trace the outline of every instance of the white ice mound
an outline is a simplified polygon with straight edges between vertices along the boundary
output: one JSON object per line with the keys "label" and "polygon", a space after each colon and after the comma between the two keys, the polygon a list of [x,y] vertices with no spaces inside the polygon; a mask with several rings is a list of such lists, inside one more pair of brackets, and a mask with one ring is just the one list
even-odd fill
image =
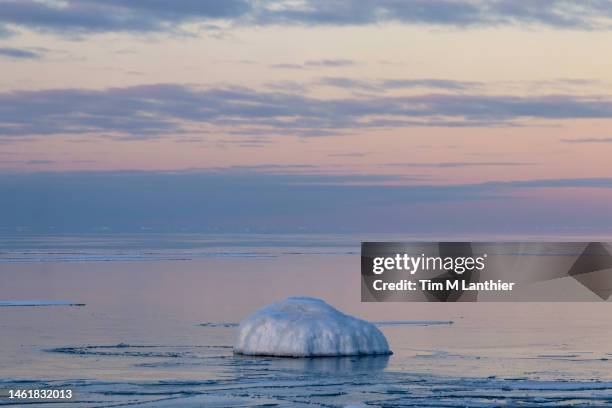
{"label": "white ice mound", "polygon": [[290,297],[285,300],[266,306],[245,319],[239,325],[238,336],[234,349],[235,353],[250,355],[262,355],[296,357],[338,356],[391,354],[386,338],[377,327],[368,322],[342,313],[320,299],[305,297]]}

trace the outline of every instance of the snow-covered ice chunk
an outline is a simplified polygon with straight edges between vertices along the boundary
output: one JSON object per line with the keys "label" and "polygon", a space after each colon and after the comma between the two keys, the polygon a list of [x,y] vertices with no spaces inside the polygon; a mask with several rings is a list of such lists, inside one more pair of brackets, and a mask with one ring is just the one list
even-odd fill
{"label": "snow-covered ice chunk", "polygon": [[376,326],[363,320],[342,313],[322,300],[308,297],[291,297],[264,307],[242,321],[239,326],[238,335],[233,351],[239,354],[296,357],[340,356],[359,355],[391,354],[386,338]]}

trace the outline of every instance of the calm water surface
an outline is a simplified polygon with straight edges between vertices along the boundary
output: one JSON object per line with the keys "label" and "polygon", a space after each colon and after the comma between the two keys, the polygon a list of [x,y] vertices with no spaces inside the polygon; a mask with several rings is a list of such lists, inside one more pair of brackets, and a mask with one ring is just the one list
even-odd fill
{"label": "calm water surface", "polygon": [[[554,406],[565,405],[604,406],[612,403],[612,310],[609,303],[453,304],[406,303],[361,304],[358,236],[265,236],[119,235],[115,236],[9,237],[0,238],[0,301],[35,300],[76,302],[86,306],[0,307],[0,389],[58,387],[74,389],[76,399],[51,406],[208,406],[301,405],[342,406],[352,404],[380,406]],[[298,359],[235,357],[231,351],[236,323],[260,306],[294,295],[317,296],[346,312],[372,321],[409,320],[408,324],[380,325],[394,353],[391,357]],[[430,324],[426,321],[450,321],[454,324]],[[11,404],[8,399],[0,399],[0,404]],[[380,240],[403,239],[386,236]]]}

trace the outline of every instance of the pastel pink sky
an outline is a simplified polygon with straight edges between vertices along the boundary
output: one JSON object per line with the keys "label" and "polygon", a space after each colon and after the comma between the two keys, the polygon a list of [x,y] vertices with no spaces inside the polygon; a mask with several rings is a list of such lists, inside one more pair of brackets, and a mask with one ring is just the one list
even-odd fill
{"label": "pastel pink sky", "polygon": [[16,231],[181,230],[228,231],[422,231],[489,230],[556,231],[609,230],[612,183],[612,1],[412,0],[272,0],[176,1],[60,0],[0,0],[0,193],[9,199],[0,201],[0,230]]}
{"label": "pastel pink sky", "polygon": [[[518,24],[513,25],[464,27],[397,23],[338,26],[241,26],[220,18],[216,21],[222,28],[217,32],[203,32],[192,24],[182,24],[182,34],[116,32],[88,33],[73,37],[61,32],[43,31],[24,25],[15,27],[19,32],[0,41],[0,47],[29,50],[41,55],[35,58],[1,57],[0,90],[4,103],[10,103],[13,92],[52,90],[110,90],[142,85],[177,84],[202,89],[243,87],[256,92],[305,96],[319,100],[358,100],[374,96],[386,98],[435,95],[456,95],[531,98],[546,97],[603,99],[609,103],[612,86],[612,56],[609,52],[610,30],[585,30]],[[0,169],[13,171],[64,170],[159,170],[204,169],[233,166],[288,165],[283,171],[316,172],[417,175],[427,183],[459,183],[495,180],[609,176],[612,148],[609,117],[529,117],[529,113],[489,123],[462,126],[403,124],[367,127],[343,126],[333,129],[333,134],[306,135],[276,126],[267,134],[265,125],[256,132],[247,125],[170,118],[178,127],[153,134],[102,130],[94,127],[78,132],[55,130],[49,134],[0,135]],[[385,82],[400,81],[439,80],[469,84],[464,87],[440,87],[426,83],[376,89]],[[343,79],[358,82],[362,85],[333,85]],[[447,119],[433,112],[436,119]]]}

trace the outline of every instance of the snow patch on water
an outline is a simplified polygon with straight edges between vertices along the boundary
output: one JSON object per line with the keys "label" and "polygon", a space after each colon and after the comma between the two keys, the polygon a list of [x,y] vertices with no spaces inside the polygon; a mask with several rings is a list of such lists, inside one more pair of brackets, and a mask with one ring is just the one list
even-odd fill
{"label": "snow patch on water", "polygon": [[238,337],[233,350],[239,354],[296,357],[340,356],[390,354],[389,346],[385,337],[375,325],[360,319],[346,315],[319,299],[306,297],[291,297],[286,300],[269,305],[259,310],[241,322],[238,331]]}
{"label": "snow patch on water", "polygon": [[85,304],[68,301],[57,301],[35,300],[22,300],[18,301],[0,301],[0,307],[30,306],[39,306],[37,307],[44,306],[85,306]]}
{"label": "snow patch on water", "polygon": [[391,326],[408,325],[421,326],[444,325],[450,325],[454,324],[454,321],[446,320],[390,320],[386,321],[378,321],[372,323],[378,326]]}
{"label": "snow patch on water", "polygon": [[198,325],[202,327],[223,328],[227,328],[236,327],[240,324],[232,322],[231,322],[203,322],[205,323],[201,323]]}

